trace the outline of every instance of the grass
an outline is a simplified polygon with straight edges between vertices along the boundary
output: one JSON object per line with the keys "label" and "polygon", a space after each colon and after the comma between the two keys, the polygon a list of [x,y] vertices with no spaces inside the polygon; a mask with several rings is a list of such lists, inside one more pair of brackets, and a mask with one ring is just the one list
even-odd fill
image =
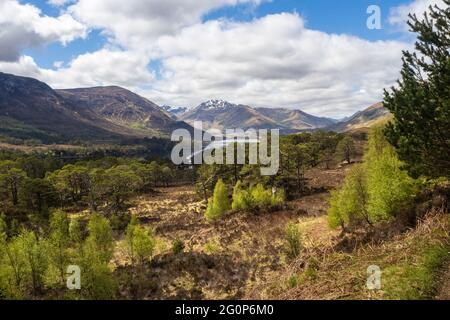
{"label": "grass", "polygon": [[389,299],[402,300],[416,300],[431,299],[436,293],[436,281],[438,273],[449,257],[449,246],[441,244],[427,246],[422,251],[411,264],[407,262],[387,268],[384,273],[384,277],[386,295]]}

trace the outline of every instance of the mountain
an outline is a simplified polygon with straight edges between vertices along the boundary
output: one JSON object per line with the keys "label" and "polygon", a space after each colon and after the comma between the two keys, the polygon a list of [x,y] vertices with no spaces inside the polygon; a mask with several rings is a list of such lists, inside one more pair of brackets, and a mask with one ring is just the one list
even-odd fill
{"label": "mountain", "polygon": [[120,87],[113,86],[107,87],[99,87],[76,89],[57,90],[58,93],[73,104],[81,108],[89,110],[101,117],[117,125],[132,128],[144,134],[156,135],[161,134],[169,134],[174,130],[178,128],[191,128],[186,123],[180,122],[173,119],[170,114],[154,103],[130,91]]}
{"label": "mountain", "polygon": [[44,83],[31,78],[20,77],[0,72],[0,134],[21,139],[37,139],[45,141],[59,141],[71,139],[102,139],[109,140],[133,134],[131,130],[114,126],[90,111],[81,109],[66,100],[54,90]]}
{"label": "mountain", "polygon": [[221,100],[210,100],[201,104],[195,108],[181,115],[180,118],[192,125],[197,121],[203,121],[203,129],[215,128],[220,129],[231,128],[240,128],[245,130],[250,128],[261,129],[302,130],[308,130],[326,127],[334,123],[331,119],[315,117],[298,110],[277,109],[265,108],[253,108],[249,106],[240,104],[235,104]]}
{"label": "mountain", "polygon": [[289,129],[300,130],[306,130],[323,128],[331,125],[335,123],[335,120],[327,118],[313,116],[304,112],[300,110],[293,110],[278,108],[274,109],[270,108],[259,108],[255,110],[259,111],[258,112],[275,121],[284,127]]}
{"label": "mountain", "polygon": [[187,123],[175,121],[167,113],[151,102],[127,90],[117,87],[59,90],[55,90],[46,84],[35,79],[7,74],[0,72],[0,135],[24,140],[35,139],[46,143],[65,142],[77,140],[88,141],[117,141],[167,134],[178,127],[191,128]]}
{"label": "mountain", "polygon": [[329,127],[327,129],[339,132],[343,132],[361,129],[365,128],[369,128],[377,124],[385,122],[389,120],[392,116],[388,110],[384,108],[382,102],[375,104],[364,110],[358,112],[349,118],[343,120]]}
{"label": "mountain", "polygon": [[176,107],[165,105],[161,106],[162,109],[172,116],[172,118],[176,119],[183,114],[188,111],[188,108],[184,107]]}

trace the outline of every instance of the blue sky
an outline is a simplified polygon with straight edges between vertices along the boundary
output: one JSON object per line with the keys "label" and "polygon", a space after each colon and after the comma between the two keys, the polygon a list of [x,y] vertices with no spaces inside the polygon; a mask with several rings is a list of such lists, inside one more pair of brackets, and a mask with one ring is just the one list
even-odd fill
{"label": "blue sky", "polygon": [[[248,21],[272,14],[286,12],[296,12],[305,18],[308,28],[319,30],[329,33],[345,33],[373,41],[380,40],[398,39],[405,36],[386,22],[390,8],[398,6],[408,2],[404,0],[342,0],[338,1],[332,0],[274,0],[257,6],[245,4],[234,6],[228,6],[206,13],[203,17],[203,21],[227,18],[236,21]],[[86,39],[73,41],[69,46],[64,46],[59,43],[55,43],[36,49],[25,50],[25,53],[30,54],[41,67],[52,68],[55,61],[69,61],[80,54],[97,50],[105,45],[106,39],[99,30],[92,30]],[[381,8],[383,15],[383,28],[379,30],[369,30],[366,26],[367,16],[366,11],[369,5],[377,5]],[[56,16],[60,13],[60,9],[50,5],[46,0],[21,1],[32,4],[41,9],[45,15]]]}
{"label": "blue sky", "polygon": [[[2,0],[0,4],[0,21],[3,31],[0,35],[0,71],[38,78],[56,88],[119,85],[143,95],[156,103],[192,107],[208,99],[222,99],[255,106],[295,108],[319,115],[338,117],[346,116],[379,101],[382,97],[383,89],[394,84],[399,74],[402,50],[412,49],[414,38],[406,31],[405,18],[409,12],[422,14],[430,4],[439,3],[443,0],[185,0]],[[381,10],[381,30],[367,29],[367,7],[377,4]]]}

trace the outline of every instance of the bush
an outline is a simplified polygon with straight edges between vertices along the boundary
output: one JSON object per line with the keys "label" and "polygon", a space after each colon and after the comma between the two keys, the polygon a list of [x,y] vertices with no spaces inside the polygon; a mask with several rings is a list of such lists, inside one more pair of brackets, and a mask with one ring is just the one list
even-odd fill
{"label": "bush", "polygon": [[259,184],[250,189],[250,192],[243,189],[240,181],[239,180],[234,188],[233,195],[232,210],[253,210],[258,208],[263,209],[278,207],[283,205],[285,201],[285,193],[283,189],[280,190],[274,193],[271,189],[265,189],[263,185]]}
{"label": "bush", "polygon": [[241,181],[238,181],[234,188],[233,192],[232,209],[237,211],[242,210],[248,210],[252,208],[253,208],[253,203],[252,198],[249,192],[243,189]]}
{"label": "bush", "polygon": [[272,194],[271,190],[266,190],[262,184],[259,184],[254,187],[250,191],[254,204],[260,208],[267,208],[271,206],[272,202]]}
{"label": "bush", "polygon": [[177,255],[183,252],[185,248],[185,245],[183,241],[179,239],[176,239],[173,243],[172,248],[172,252],[176,255]]}
{"label": "bush", "polygon": [[228,191],[225,184],[223,183],[222,179],[219,179],[215,187],[214,192],[213,198],[209,199],[208,206],[206,211],[205,216],[208,221],[218,220],[223,214],[231,208],[228,197]]}
{"label": "bush", "polygon": [[285,191],[283,189],[276,192],[276,193],[272,195],[271,204],[272,207],[280,207],[285,203],[286,199]]}
{"label": "bush", "polygon": [[287,256],[290,258],[295,258],[299,256],[302,249],[300,231],[299,233],[298,225],[294,223],[289,223],[286,228],[285,232],[286,242],[286,248]]}

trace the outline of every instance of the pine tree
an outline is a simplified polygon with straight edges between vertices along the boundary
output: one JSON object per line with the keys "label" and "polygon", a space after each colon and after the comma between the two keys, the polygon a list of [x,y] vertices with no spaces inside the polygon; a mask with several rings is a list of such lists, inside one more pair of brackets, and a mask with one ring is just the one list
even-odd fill
{"label": "pine tree", "polygon": [[338,143],[336,150],[337,155],[340,161],[345,161],[349,164],[350,164],[356,153],[356,151],[355,142],[353,138],[347,135]]}
{"label": "pine tree", "polygon": [[444,0],[443,8],[430,7],[431,12],[425,15],[424,20],[419,20],[416,15],[410,15],[409,25],[412,32],[417,33],[416,52],[404,52],[401,77],[396,88],[391,88],[391,92],[385,91],[384,105],[394,116],[394,122],[389,124],[386,133],[388,140],[395,148],[401,160],[405,162],[410,173],[414,176],[424,175],[432,177],[445,176],[450,178],[450,8],[450,0]]}

